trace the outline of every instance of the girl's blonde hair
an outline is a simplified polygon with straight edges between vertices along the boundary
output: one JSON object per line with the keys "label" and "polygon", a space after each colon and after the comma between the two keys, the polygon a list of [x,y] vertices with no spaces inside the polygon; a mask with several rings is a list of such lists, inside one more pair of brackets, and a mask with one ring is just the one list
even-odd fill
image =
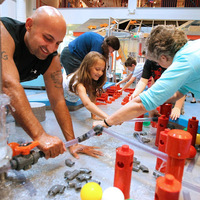
{"label": "girl's blonde hair", "polygon": [[[74,93],[76,93],[77,85],[81,82],[86,89],[86,91],[89,95],[89,96],[93,95],[94,96],[100,95],[103,91],[103,85],[105,84],[106,80],[106,61],[105,57],[101,54],[97,52],[91,51],[85,56],[80,66],[74,73],[74,74],[71,79],[69,85],[69,90]],[[90,69],[96,64],[99,59],[103,60],[105,63],[105,67],[103,73],[103,74],[97,81],[93,80],[90,74]]]}

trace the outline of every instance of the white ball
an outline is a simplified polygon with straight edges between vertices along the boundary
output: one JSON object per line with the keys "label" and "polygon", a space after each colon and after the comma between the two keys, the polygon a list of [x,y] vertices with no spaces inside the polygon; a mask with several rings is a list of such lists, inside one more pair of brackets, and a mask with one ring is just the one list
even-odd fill
{"label": "white ball", "polygon": [[103,193],[102,198],[101,200],[123,200],[125,199],[124,195],[120,189],[116,187],[110,187],[106,189]]}

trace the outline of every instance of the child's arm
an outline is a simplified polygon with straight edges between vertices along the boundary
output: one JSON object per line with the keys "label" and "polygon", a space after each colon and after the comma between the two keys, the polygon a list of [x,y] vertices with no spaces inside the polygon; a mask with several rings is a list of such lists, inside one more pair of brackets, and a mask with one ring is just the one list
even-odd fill
{"label": "child's arm", "polygon": [[83,104],[91,113],[99,116],[100,118],[105,119],[109,116],[99,108],[91,101],[86,92],[86,91],[85,87],[81,84],[78,84],[77,89],[78,96],[79,96]]}
{"label": "child's arm", "polygon": [[184,105],[184,100],[185,102],[186,95],[183,96],[183,97],[176,101],[176,102],[173,109],[172,109],[170,117],[172,120],[175,120],[180,117],[181,111],[182,106]]}
{"label": "child's arm", "polygon": [[[94,115],[91,111],[91,118],[95,120],[101,120],[106,118],[102,118],[100,117],[95,114]],[[96,106],[96,96],[93,96],[93,95],[89,97],[91,100],[91,102],[95,104]]]}
{"label": "child's arm", "polygon": [[[132,77],[130,79],[124,86],[121,90],[118,91],[121,92],[123,91],[127,88],[135,81],[136,77]],[[130,75],[132,76],[132,74]]]}
{"label": "child's arm", "polygon": [[130,98],[130,100],[134,98],[140,94],[142,92],[143,92],[148,83],[148,79],[142,78],[141,78],[137,85],[136,86],[136,87],[133,93]]}
{"label": "child's arm", "polygon": [[131,79],[132,75],[132,73],[129,74],[129,75],[122,80],[115,84],[116,86],[122,83],[126,82]]}

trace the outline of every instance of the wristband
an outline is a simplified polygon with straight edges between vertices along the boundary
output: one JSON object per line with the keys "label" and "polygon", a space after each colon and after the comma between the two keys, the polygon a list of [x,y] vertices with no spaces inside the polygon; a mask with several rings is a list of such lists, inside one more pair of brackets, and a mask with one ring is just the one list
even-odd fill
{"label": "wristband", "polygon": [[104,124],[105,122],[106,126],[110,127],[112,126],[108,124],[104,118]]}

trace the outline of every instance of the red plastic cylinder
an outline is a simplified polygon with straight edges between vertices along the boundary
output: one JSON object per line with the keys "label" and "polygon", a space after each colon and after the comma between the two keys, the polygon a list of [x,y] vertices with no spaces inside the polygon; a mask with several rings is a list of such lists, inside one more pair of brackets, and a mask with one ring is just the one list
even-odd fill
{"label": "red plastic cylinder", "polygon": [[129,199],[130,197],[130,193],[131,177],[132,173],[133,161],[134,151],[131,149],[130,149],[128,145],[123,145],[123,146],[116,149],[116,155],[115,168],[114,183],[114,187],[116,187],[120,189],[123,192],[125,199]]}
{"label": "red plastic cylinder", "polygon": [[198,129],[198,126],[199,120],[196,119],[196,117],[192,117],[192,118],[188,120],[188,123],[187,130],[190,134],[191,132],[192,138],[192,140],[191,145],[195,146],[196,141],[196,137]]}
{"label": "red plastic cylinder", "polygon": [[179,195],[181,190],[181,184],[180,182],[176,180],[174,176],[170,174],[167,174],[163,177],[158,177],[156,181],[155,197],[154,200],[177,200],[179,199]]}
{"label": "red plastic cylinder", "polygon": [[168,132],[168,136],[166,148],[166,152],[168,155],[167,164],[166,173],[172,174],[178,181],[182,182],[183,170],[184,172],[185,159],[189,157],[190,148],[192,139],[192,137],[190,133],[186,131],[177,129],[173,129]]}
{"label": "red plastic cylinder", "polygon": [[[160,136],[159,141],[158,150],[165,153],[166,152],[166,148],[168,133],[171,130],[169,129],[165,129],[165,130],[160,132]],[[165,173],[166,171],[166,162],[159,158],[157,158],[156,166],[156,170],[162,173]]]}
{"label": "red plastic cylinder", "polygon": [[151,121],[151,125],[153,128],[157,128],[157,122]]}
{"label": "red plastic cylinder", "polygon": [[[135,122],[135,125],[134,130],[137,131],[142,131],[143,127],[143,122]],[[142,115],[137,118],[142,118],[145,116],[143,115]]]}
{"label": "red plastic cylinder", "polygon": [[165,115],[168,119],[171,113],[172,108],[172,104],[167,103],[160,106],[160,114],[163,115]]}
{"label": "red plastic cylinder", "polygon": [[166,129],[168,124],[169,118],[164,115],[162,115],[158,118],[157,129],[155,142],[155,146],[158,146],[159,142],[160,132],[165,130]]}

